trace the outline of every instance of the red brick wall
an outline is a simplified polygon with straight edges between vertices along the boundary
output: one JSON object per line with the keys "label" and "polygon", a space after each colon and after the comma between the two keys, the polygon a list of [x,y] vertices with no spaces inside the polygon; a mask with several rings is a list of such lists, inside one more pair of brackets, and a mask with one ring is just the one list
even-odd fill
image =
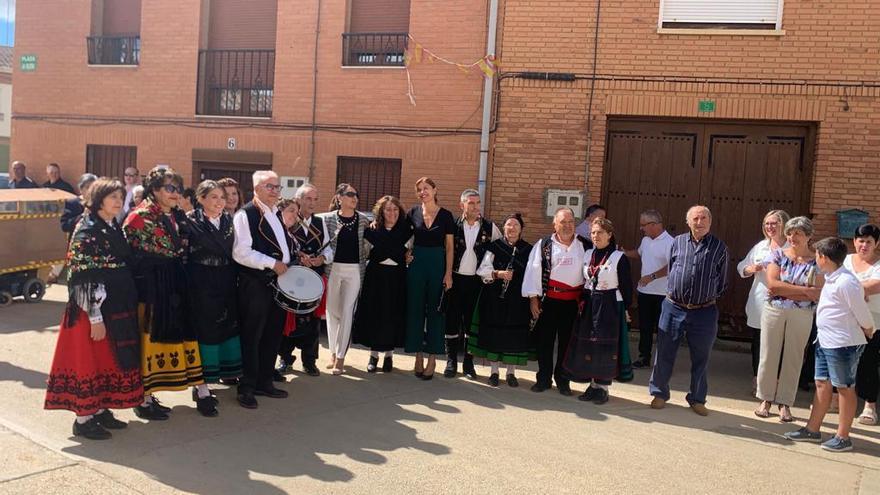
{"label": "red brick wall", "polygon": [[[880,198],[872,192],[880,181],[880,90],[838,87],[841,82],[880,81],[876,69],[880,63],[880,9],[871,1],[809,1],[785,3],[782,36],[706,35],[658,34],[659,0],[635,0],[602,3],[597,71],[601,76],[594,93],[588,179],[584,180],[586,166],[589,79],[572,82],[535,82],[510,78],[502,80],[498,130],[494,138],[490,208],[494,216],[521,208],[531,222],[531,237],[548,228],[543,213],[543,195],[546,188],[586,189],[588,203],[601,200],[607,118],[617,116],[633,116],[750,121],[814,122],[817,127],[812,205],[819,236],[836,232],[835,210],[856,206],[870,210],[872,220],[879,221]],[[505,72],[541,71],[574,73],[588,79],[591,73],[596,0],[534,1],[506,0],[500,52]],[[693,82],[654,82],[625,80],[659,76],[693,78]],[[712,98],[718,106],[712,114],[698,114],[697,101]],[[804,80],[826,83],[804,86]]]}
{"label": "red brick wall", "polygon": [[[275,83],[272,124],[300,125],[297,129],[261,128],[262,121],[245,120],[219,125],[216,119],[195,116],[198,53],[200,34],[200,3],[196,1],[151,0],[143,3],[141,31],[142,49],[139,67],[88,67],[85,38],[89,35],[91,15],[88,1],[49,0],[42,2],[20,2],[17,14],[16,58],[24,53],[38,55],[37,71],[15,74],[12,158],[26,161],[34,179],[42,179],[47,161],[62,162],[66,179],[71,180],[84,170],[85,144],[120,144],[137,146],[141,171],[157,163],[169,163],[185,175],[191,174],[192,148],[225,148],[227,137],[236,137],[239,149],[274,152],[276,170],[283,175],[309,175],[310,131],[300,128],[311,123],[317,0],[302,2],[278,1]],[[417,105],[411,105],[407,95],[407,72],[400,68],[341,68],[342,35],[346,24],[346,2],[323,1],[319,42],[316,122],[321,125],[447,129],[470,131],[462,136],[425,133],[424,137],[394,134],[317,132],[314,179],[326,196],[334,186],[337,155],[402,158],[404,198],[409,203],[411,183],[421,175],[433,175],[442,186],[441,199],[448,205],[464,187],[474,187],[477,176],[482,78],[476,74],[465,75],[452,65],[421,63],[410,69]],[[485,51],[486,7],[466,0],[433,1],[411,0],[410,34],[427,48],[448,59],[470,63],[480,58]],[[81,116],[138,119],[140,124],[67,122],[60,116]]]}

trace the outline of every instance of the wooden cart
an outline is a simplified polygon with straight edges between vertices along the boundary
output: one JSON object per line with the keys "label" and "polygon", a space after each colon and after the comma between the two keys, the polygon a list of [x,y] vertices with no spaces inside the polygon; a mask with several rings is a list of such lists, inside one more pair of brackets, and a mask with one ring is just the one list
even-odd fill
{"label": "wooden cart", "polygon": [[23,297],[26,302],[39,302],[45,294],[45,279],[53,265],[64,264],[68,247],[67,236],[60,228],[60,220],[66,200],[75,198],[75,195],[57,189],[0,189],[0,306],[10,305],[14,297]]}

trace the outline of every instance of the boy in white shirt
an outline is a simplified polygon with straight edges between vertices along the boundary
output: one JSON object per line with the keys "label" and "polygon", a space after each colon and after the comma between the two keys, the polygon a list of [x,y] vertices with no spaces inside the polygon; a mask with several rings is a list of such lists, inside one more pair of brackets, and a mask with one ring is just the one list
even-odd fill
{"label": "boy in white shirt", "polygon": [[816,391],[809,420],[806,426],[785,434],[786,438],[795,441],[821,442],[820,428],[830,405],[833,387],[837,387],[840,399],[838,428],[835,436],[822,444],[822,449],[834,452],[852,451],[852,443],[848,436],[856,412],[857,398],[854,387],[859,360],[867,341],[875,332],[873,318],[865,300],[864,291],[857,278],[842,266],[847,254],[846,244],[840,239],[832,237],[821,240],[815,244],[817,266],[826,276],[818,304],[816,318],[818,344],[815,351],[815,377]]}

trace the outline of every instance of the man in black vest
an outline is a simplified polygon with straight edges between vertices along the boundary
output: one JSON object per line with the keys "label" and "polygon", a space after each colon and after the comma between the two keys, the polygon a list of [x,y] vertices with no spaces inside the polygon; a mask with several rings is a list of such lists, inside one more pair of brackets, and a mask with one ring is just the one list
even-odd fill
{"label": "man in black vest", "polygon": [[463,372],[467,378],[474,380],[477,376],[473,362],[473,356],[467,352],[466,342],[467,330],[470,326],[482,282],[476,271],[489,244],[502,236],[499,229],[490,221],[481,217],[481,202],[479,192],[472,189],[466,189],[460,196],[461,217],[457,221],[453,241],[454,252],[453,259],[453,287],[448,293],[448,305],[446,323],[446,340],[447,362],[444,372],[444,377],[451,378],[456,376],[459,349],[464,351]]}
{"label": "man in black vest", "polygon": [[[304,184],[297,189],[293,197],[299,201],[301,222],[292,233],[299,244],[300,252],[306,256],[301,257],[301,263],[312,268],[317,273],[323,276],[325,264],[332,261],[332,249],[328,246],[318,252],[329,237],[323,220],[314,214],[319,201],[317,188],[310,184]],[[275,380],[284,381],[283,373],[290,371],[295,359],[292,352],[298,347],[301,351],[301,358],[304,371],[311,376],[320,376],[316,363],[318,356],[320,318],[313,312],[307,315],[297,315],[295,331],[293,335],[283,337],[279,351],[279,363],[276,369]]]}
{"label": "man in black vest", "polygon": [[[583,268],[585,252],[593,247],[591,242],[575,234],[575,223],[573,211],[563,206],[555,212],[553,223],[555,233],[536,242],[530,254],[523,281],[522,296],[529,297],[534,326],[533,335],[539,365],[535,385],[530,389],[535,392],[543,392],[551,387],[551,377],[555,380],[560,395],[572,396],[568,378],[562,372],[561,365],[565,357],[584,284]],[[554,367],[554,343],[558,345]]]}
{"label": "man in black vest", "polygon": [[57,163],[50,163],[46,169],[48,179],[41,187],[59,189],[70,193],[75,194],[73,186],[62,179],[60,167]]}
{"label": "man in black vest", "polygon": [[254,199],[237,212],[233,221],[235,236],[233,258],[240,265],[239,280],[239,293],[243,374],[238,387],[238,401],[243,407],[252,409],[258,406],[255,395],[284,399],[288,395],[286,391],[275,388],[272,377],[286,316],[286,312],[275,303],[273,289],[268,285],[273,278],[285,273],[291,260],[292,241],[287,234],[277,212],[276,202],[279,198],[281,188],[278,175],[271,171],[258,171],[253,174]]}

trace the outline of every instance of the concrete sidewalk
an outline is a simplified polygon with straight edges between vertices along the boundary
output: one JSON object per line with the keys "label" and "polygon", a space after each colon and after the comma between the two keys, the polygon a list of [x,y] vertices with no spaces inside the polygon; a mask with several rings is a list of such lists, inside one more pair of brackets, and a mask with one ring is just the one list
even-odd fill
{"label": "concrete sidewalk", "polygon": [[[72,413],[42,410],[45,380],[66,295],[65,287],[52,287],[45,302],[35,305],[17,304],[0,310],[0,461],[0,493],[378,493],[592,493],[601,491],[615,493],[880,493],[880,427],[854,426],[855,452],[831,455],[815,445],[791,444],[780,435],[793,427],[753,416],[756,401],[751,397],[750,355],[716,350],[710,367],[710,417],[698,417],[685,406],[688,356],[684,348],[673,383],[673,398],[666,410],[650,410],[646,384],[649,371],[638,371],[635,383],[613,385],[611,401],[600,408],[551,391],[536,395],[528,390],[534,379],[534,368],[519,373],[520,389],[485,385],[488,368],[479,368],[481,383],[438,376],[426,383],[411,375],[412,358],[397,355],[393,374],[366,374],[367,352],[351,350],[346,375],[311,378],[298,372],[284,387],[292,396],[284,401],[261,398],[259,410],[244,410],[235,403],[234,391],[218,386],[221,414],[216,418],[203,418],[195,411],[188,392],[159,394],[162,401],[175,409],[169,422],[144,423],[127,410],[117,414],[130,425],[106,442],[82,442],[71,436]],[[802,392],[794,416],[806,418],[810,396]],[[837,416],[829,416],[826,434],[831,432]]]}

